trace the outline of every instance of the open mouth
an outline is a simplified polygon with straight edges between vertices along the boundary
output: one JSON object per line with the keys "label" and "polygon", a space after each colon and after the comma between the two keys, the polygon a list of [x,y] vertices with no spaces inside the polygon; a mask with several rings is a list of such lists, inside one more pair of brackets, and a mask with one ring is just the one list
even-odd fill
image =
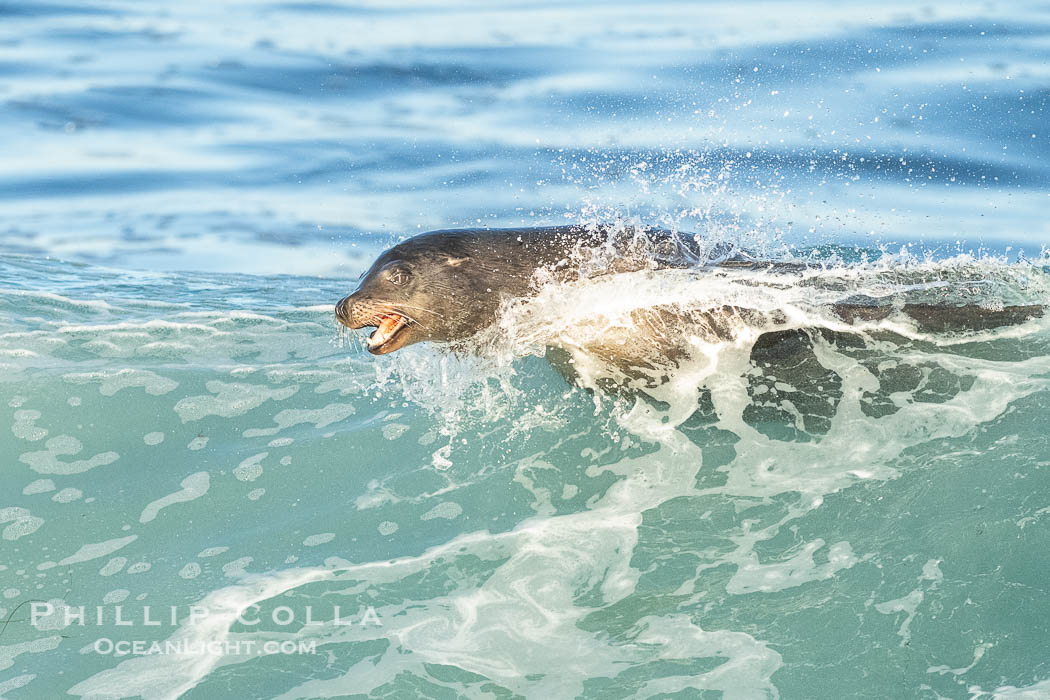
{"label": "open mouth", "polygon": [[390,313],[382,316],[379,324],[375,331],[373,331],[367,339],[369,351],[375,354],[382,354],[384,346],[388,346],[391,342],[408,324],[408,318],[395,313]]}

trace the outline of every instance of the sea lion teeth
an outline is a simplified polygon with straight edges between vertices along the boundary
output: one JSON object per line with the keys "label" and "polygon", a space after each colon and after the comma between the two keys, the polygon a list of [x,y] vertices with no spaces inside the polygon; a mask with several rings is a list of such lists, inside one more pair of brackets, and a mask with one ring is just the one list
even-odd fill
{"label": "sea lion teeth", "polygon": [[401,326],[404,322],[404,317],[398,314],[390,314],[383,316],[377,329],[369,336],[368,341],[370,347],[377,347],[389,341]]}

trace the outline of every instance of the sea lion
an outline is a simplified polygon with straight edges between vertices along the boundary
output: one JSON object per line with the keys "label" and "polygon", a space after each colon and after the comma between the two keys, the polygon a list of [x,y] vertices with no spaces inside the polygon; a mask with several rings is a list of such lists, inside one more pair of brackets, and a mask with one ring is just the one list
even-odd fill
{"label": "sea lion", "polygon": [[[452,342],[468,339],[494,322],[504,300],[533,296],[540,280],[560,282],[649,269],[741,270],[790,275],[808,269],[806,265],[759,260],[730,245],[712,245],[697,236],[652,228],[616,228],[605,226],[565,226],[547,228],[438,230],[414,236],[383,252],[366,272],[356,290],[335,304],[336,320],[351,329],[376,328],[368,338],[368,351],[379,356],[421,341]],[[701,328],[701,334],[716,337],[729,331],[730,321],[747,322],[771,332],[788,323],[773,310],[756,319],[753,310],[727,306],[688,312],[657,306],[635,312],[636,330],[629,336],[596,343],[588,349],[617,366],[652,369],[654,355],[672,365],[687,350],[682,327]],[[1042,306],[1011,306],[995,310],[977,306],[921,303],[887,303],[877,300],[851,299],[828,309],[835,319],[847,324],[877,321],[899,313],[930,331],[977,330],[1022,322],[1042,314]]]}
{"label": "sea lion", "polygon": [[334,309],[338,321],[349,328],[377,327],[368,339],[368,350],[375,355],[386,354],[420,341],[446,342],[466,339],[492,323],[503,299],[528,296],[534,287],[538,270],[545,270],[557,281],[575,280],[582,274],[609,274],[646,269],[689,268],[707,258],[727,261],[733,249],[723,245],[708,252],[693,238],[659,229],[612,229],[608,227],[565,226],[548,228],[439,230],[415,236],[382,253],[364,275],[356,291],[339,301]]}

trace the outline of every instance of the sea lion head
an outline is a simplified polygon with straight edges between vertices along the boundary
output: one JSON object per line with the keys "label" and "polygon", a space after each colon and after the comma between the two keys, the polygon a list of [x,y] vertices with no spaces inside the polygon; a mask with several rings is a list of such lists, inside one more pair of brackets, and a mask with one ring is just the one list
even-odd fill
{"label": "sea lion head", "polygon": [[508,265],[502,249],[506,247],[499,238],[477,231],[438,231],[415,236],[382,253],[363,276],[357,290],[336,303],[335,314],[338,322],[352,329],[376,327],[368,338],[368,351],[377,355],[386,354],[408,345],[423,341],[449,342],[468,338],[494,321],[503,294],[520,292],[535,266],[529,264],[526,277],[513,265]]}

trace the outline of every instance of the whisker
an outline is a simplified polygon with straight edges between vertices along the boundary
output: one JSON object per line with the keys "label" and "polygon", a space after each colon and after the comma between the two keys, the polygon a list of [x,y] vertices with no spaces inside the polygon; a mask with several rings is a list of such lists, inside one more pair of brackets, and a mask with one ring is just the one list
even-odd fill
{"label": "whisker", "polygon": [[357,340],[356,334],[353,333],[352,330],[337,322],[335,325],[336,329],[335,339],[341,349],[348,350],[355,354],[360,354],[362,350],[362,345]]}
{"label": "whisker", "polygon": [[402,308],[413,309],[427,313],[431,314],[440,318],[446,318],[445,315],[427,308],[419,306],[414,305],[400,304],[399,306]]}
{"label": "whisker", "polygon": [[424,329],[428,329],[430,327],[418,321],[413,317],[406,314],[399,312],[395,312],[407,319],[411,323],[416,325]]}

